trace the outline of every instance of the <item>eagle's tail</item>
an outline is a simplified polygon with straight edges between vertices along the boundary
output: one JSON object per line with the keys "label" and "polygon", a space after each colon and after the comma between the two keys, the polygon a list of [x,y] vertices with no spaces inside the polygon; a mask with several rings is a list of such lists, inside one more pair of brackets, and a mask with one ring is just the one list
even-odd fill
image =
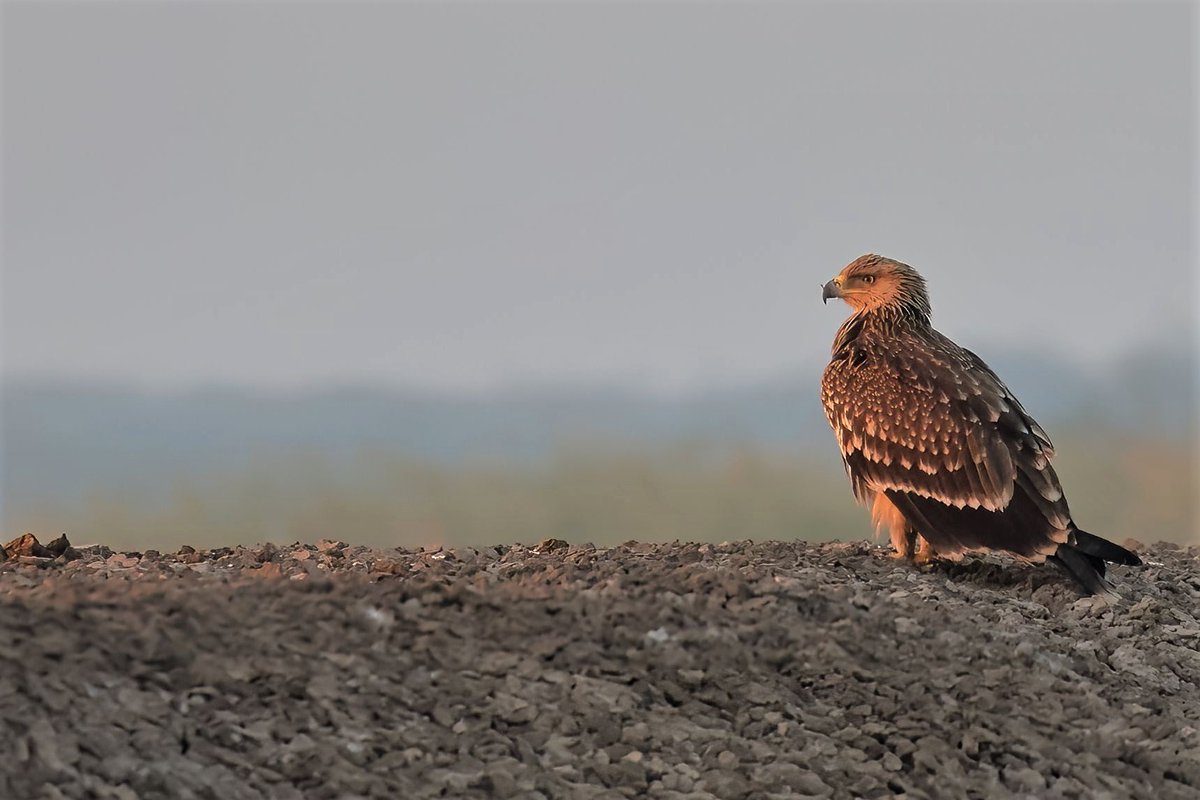
{"label": "eagle's tail", "polygon": [[1059,546],[1055,554],[1049,558],[1061,567],[1089,594],[1114,595],[1114,586],[1105,578],[1106,562],[1135,566],[1142,563],[1139,557],[1131,551],[1102,538],[1075,528],[1071,533],[1067,541]]}

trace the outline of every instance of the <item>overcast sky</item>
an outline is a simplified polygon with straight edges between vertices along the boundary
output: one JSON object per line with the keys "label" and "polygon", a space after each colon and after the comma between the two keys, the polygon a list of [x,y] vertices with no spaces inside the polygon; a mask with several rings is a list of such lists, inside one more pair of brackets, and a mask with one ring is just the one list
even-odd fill
{"label": "overcast sky", "polygon": [[824,359],[844,309],[821,306],[819,286],[852,258],[871,250],[908,262],[927,274],[938,328],[985,355],[991,346],[1048,348],[1096,362],[1133,347],[1195,338],[1196,46],[1193,4],[797,5],[448,5],[7,3],[3,13],[3,367],[7,374],[34,372],[175,386],[215,380],[280,385],[349,380],[474,387],[524,380],[628,380],[656,386],[755,379]]}

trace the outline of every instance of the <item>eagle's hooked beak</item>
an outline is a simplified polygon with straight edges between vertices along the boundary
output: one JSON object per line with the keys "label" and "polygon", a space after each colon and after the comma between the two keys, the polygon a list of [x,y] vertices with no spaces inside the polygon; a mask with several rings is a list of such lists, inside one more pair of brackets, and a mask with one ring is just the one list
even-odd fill
{"label": "eagle's hooked beak", "polygon": [[823,287],[822,297],[823,303],[827,303],[828,299],[833,298],[842,298],[841,287],[836,277],[827,282]]}

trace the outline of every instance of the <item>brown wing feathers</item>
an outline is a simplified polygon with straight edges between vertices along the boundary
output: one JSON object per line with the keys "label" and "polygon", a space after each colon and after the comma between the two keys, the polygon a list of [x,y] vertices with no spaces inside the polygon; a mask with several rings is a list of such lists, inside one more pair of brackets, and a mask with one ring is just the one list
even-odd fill
{"label": "brown wing feathers", "polygon": [[[921,517],[920,532],[944,555],[987,546],[1002,547],[1032,558],[1052,551],[1065,538],[1069,518],[1054,476],[1044,452],[1050,443],[1038,435],[1006,388],[988,371],[979,370],[936,338],[923,341],[911,335],[897,338],[901,352],[881,350],[877,343],[863,342],[865,356],[851,374],[830,376],[831,391],[841,411],[831,416],[850,473],[856,476],[860,497],[875,491],[885,491],[898,507]],[[938,507],[1013,516],[1013,520],[994,520],[978,514],[943,514]],[[1020,531],[1012,530],[1018,518],[1024,523]],[[1024,495],[1014,506],[1014,495]]]}

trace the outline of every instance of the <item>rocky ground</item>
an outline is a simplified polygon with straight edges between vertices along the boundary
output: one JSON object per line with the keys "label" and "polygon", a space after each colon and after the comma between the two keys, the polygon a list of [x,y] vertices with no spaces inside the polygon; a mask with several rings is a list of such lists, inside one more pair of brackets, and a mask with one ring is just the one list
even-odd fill
{"label": "rocky ground", "polygon": [[986,559],[914,569],[867,544],[632,544],[606,550],[551,541],[539,546],[431,551],[373,550],[336,543],[123,554],[29,539],[10,543],[0,570],[0,797],[9,798],[609,798],[930,797],[1194,798],[1200,796],[1200,550],[1164,545],[1143,548],[1144,568],[1113,570],[1123,596],[1113,603],[1080,596],[1057,571]]}

